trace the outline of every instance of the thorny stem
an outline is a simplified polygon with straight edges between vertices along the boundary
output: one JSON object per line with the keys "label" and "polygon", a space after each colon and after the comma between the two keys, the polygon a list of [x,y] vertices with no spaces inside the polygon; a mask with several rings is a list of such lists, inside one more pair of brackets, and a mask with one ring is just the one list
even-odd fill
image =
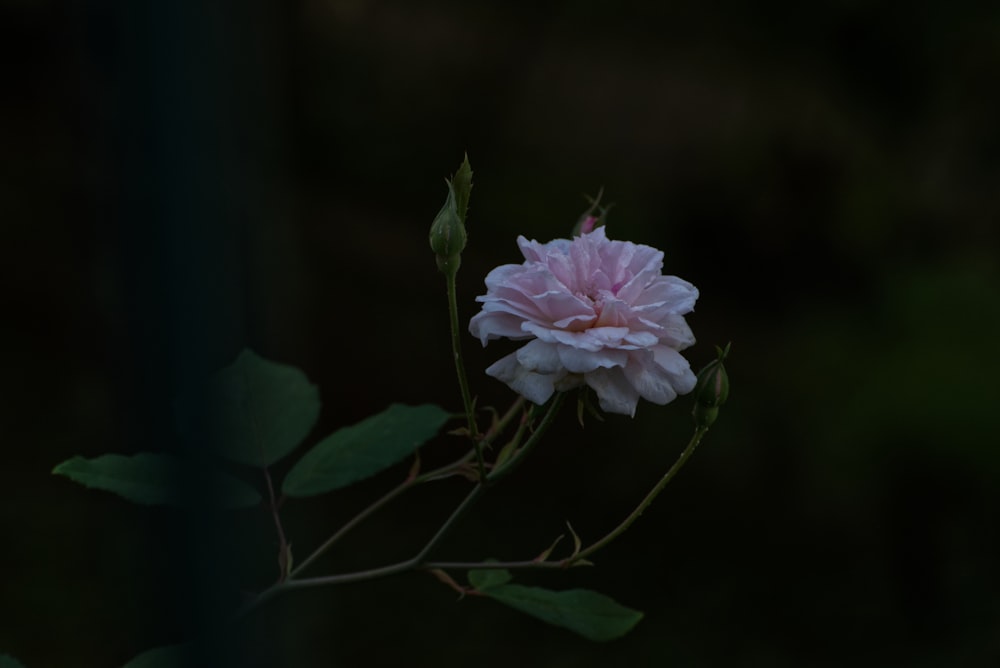
{"label": "thorny stem", "polygon": [[562,560],[552,561],[541,559],[514,561],[464,562],[423,562],[419,567],[426,570],[475,569],[560,569],[586,564],[586,558],[606,546],[627,530],[651,504],[692,455],[708,430],[708,427],[698,427],[686,447],[677,460],[626,519],[604,537],[585,548]]}
{"label": "thorny stem", "polygon": [[639,518],[688,460],[694,452],[708,430],[706,426],[698,426],[687,445],[677,460],[641,502],[623,522],[601,539],[567,559],[563,560],[564,565],[568,566],[580,561],[607,545],[623,533]]}
{"label": "thorny stem", "polygon": [[[516,463],[522,460],[551,424],[564,400],[563,394],[558,394],[535,431],[525,444],[504,467],[493,472],[489,478],[481,478],[479,483],[473,488],[417,554],[407,560],[376,568],[348,573],[310,578],[294,577],[344,534],[374,512],[413,485],[440,477],[456,471],[471,458],[471,453],[447,466],[410,479],[399,485],[363,511],[332,536],[291,573],[287,579],[263,591],[236,613],[236,618],[240,618],[282,591],[317,586],[358,582],[412,570],[425,569],[425,559],[447,535],[459,520],[485,491],[487,479],[491,481],[508,474]],[[480,441],[485,444],[491,443],[513,418],[525,402],[520,398]]]}
{"label": "thorny stem", "polygon": [[[457,473],[473,455],[469,453],[450,464],[417,476],[408,478],[367,507],[341,527],[307,557],[288,575],[292,579],[316,560],[345,535],[370,516],[397,497],[415,486]],[[521,410],[525,402],[524,397],[519,397],[507,411],[488,431],[481,439],[484,446],[491,444]]]}
{"label": "thorny stem", "polygon": [[451,338],[453,357],[467,420],[470,438],[472,439],[475,449],[480,480],[484,480],[486,476],[486,470],[483,455],[483,447],[481,443],[462,353],[457,305],[457,290],[456,283],[457,269],[446,270],[447,294],[450,320]]}
{"label": "thorny stem", "polygon": [[530,560],[523,560],[519,561],[472,561],[466,562],[430,561],[420,564],[420,570],[462,570],[485,569],[564,569],[570,566],[562,561]]}
{"label": "thorny stem", "polygon": [[335,543],[370,516],[396,498],[416,485],[453,474],[469,461],[473,453],[469,453],[450,464],[421,475],[409,478],[392,489],[359,513],[346,523],[317,548],[290,573],[289,579],[292,579],[322,555]]}
{"label": "thorny stem", "polygon": [[[391,565],[359,572],[305,579],[290,580],[284,584],[293,587],[316,586],[326,584],[335,584],[365,580],[420,567],[427,556],[445,537],[459,520],[486,489],[486,485],[482,481],[473,488],[445,521],[435,534],[413,558]],[[539,440],[552,422],[562,403],[563,395],[559,394],[550,406],[541,423],[519,452],[510,460],[511,464],[525,455],[535,441]],[[486,479],[492,482],[492,475],[499,473],[505,474],[509,472],[510,464],[499,470]]]}
{"label": "thorny stem", "polygon": [[[450,464],[417,476],[411,476],[367,507],[341,527],[307,557],[282,580],[261,592],[238,611],[236,617],[241,617],[282,591],[288,589],[327,583],[352,582],[388,575],[413,568],[420,562],[412,560],[372,570],[325,578],[295,579],[301,572],[315,561],[346,534],[394,499],[415,486],[455,474],[474,456],[470,452]],[[485,447],[490,445],[523,409],[526,400],[519,396],[506,411],[478,441]],[[443,537],[443,533],[458,517],[457,513],[473,501],[467,497],[421,552],[425,555]],[[483,485],[477,485],[473,492],[478,496]],[[279,537],[283,536],[283,532],[279,526]],[[318,580],[328,580],[328,582],[315,582]]]}

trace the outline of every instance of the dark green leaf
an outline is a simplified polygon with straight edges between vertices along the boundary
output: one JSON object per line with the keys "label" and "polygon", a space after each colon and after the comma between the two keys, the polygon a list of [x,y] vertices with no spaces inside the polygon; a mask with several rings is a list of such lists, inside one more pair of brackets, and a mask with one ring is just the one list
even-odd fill
{"label": "dark green leaf", "polygon": [[290,496],[309,496],[337,489],[371,476],[404,459],[437,433],[451,415],[435,405],[408,406],[394,403],[384,411],[361,422],[339,430],[321,441],[303,456],[289,472],[283,483],[283,491]]}
{"label": "dark green leaf", "polygon": [[7,654],[0,654],[0,668],[25,668],[24,665],[14,658]]}
{"label": "dark green leaf", "polygon": [[257,467],[268,466],[286,456],[300,444],[316,423],[320,410],[319,391],[298,368],[266,360],[249,350],[243,350],[234,363],[212,376],[201,390],[185,397],[178,403],[181,430],[186,433],[202,435],[222,455],[230,460]]}
{"label": "dark green leaf", "polygon": [[123,668],[179,668],[190,665],[190,658],[184,645],[171,645],[148,650],[130,660]]}
{"label": "dark green leaf", "polygon": [[478,570],[469,572],[470,583],[483,594],[522,612],[553,625],[569,629],[590,640],[597,641],[608,641],[622,636],[634,627],[643,617],[643,613],[623,606],[603,594],[583,589],[556,591],[507,583],[511,576],[506,571]]}
{"label": "dark green leaf", "polygon": [[483,592],[490,588],[508,583],[512,578],[511,574],[506,570],[497,568],[498,569],[481,569],[473,570],[468,573],[468,579],[470,584],[478,591]]}
{"label": "dark green leaf", "polygon": [[53,469],[53,473],[65,476],[87,487],[113,492],[133,502],[151,505],[171,505],[182,506],[204,497],[229,507],[244,507],[256,505],[262,501],[259,493],[242,481],[218,471],[207,472],[196,470],[174,456],[163,454],[141,453],[130,456],[107,454],[91,459],[76,456],[61,463]]}

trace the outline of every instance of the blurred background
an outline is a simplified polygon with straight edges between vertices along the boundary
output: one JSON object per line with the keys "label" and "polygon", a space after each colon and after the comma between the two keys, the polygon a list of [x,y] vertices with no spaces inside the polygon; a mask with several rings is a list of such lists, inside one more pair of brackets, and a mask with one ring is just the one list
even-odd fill
{"label": "blurred background", "polygon": [[[461,318],[468,321],[491,267],[520,260],[514,237],[563,238],[600,187],[610,203],[609,235],[664,249],[667,271],[696,283],[702,296],[689,321],[700,342],[685,353],[696,368],[712,359],[714,345],[732,341],[730,400],[700,451],[637,525],[596,558],[596,569],[518,574],[518,581],[553,588],[591,587],[647,614],[625,638],[598,646],[483,599],[465,599],[423,574],[290,594],[263,607],[234,632],[248,652],[235,664],[259,666],[480,665],[608,666],[995,666],[1000,658],[1000,394],[995,346],[1000,337],[1000,100],[1000,8],[994,3],[653,3],[322,0],[282,3],[94,3],[23,0],[3,3],[0,33],[3,103],[0,107],[3,342],[7,355],[2,407],[0,646],[30,667],[117,666],[149,647],[178,642],[210,624],[218,605],[205,582],[259,590],[274,580],[276,541],[267,513],[256,509],[194,523],[165,509],[139,507],[49,473],[71,455],[172,449],[171,398],[187,381],[230,362],[243,346],[303,369],[322,391],[324,411],[311,441],[399,401],[461,407],[450,361],[444,285],[425,240],[451,175],[467,150],[476,175],[459,287]],[[487,497],[436,554],[440,559],[530,559],[572,523],[585,541],[596,539],[623,518],[680,452],[690,432],[689,399],[664,407],[641,404],[634,420],[615,415],[580,429],[568,410],[531,462]],[[411,556],[463,495],[467,483],[455,479],[426,487],[374,517],[315,568],[314,575],[380,565]],[[403,465],[339,494],[285,505],[286,528],[299,557],[407,473]],[[513,348],[501,342],[484,349],[469,335],[466,360],[480,405],[507,406],[511,393],[481,370]],[[444,435],[427,447],[427,461],[448,461],[462,444]]]}

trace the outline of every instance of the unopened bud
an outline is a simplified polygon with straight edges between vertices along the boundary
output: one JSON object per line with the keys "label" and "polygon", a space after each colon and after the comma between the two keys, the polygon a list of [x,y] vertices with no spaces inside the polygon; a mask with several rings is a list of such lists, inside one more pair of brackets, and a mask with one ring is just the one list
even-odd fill
{"label": "unopened bud", "polygon": [[588,198],[590,202],[590,206],[578,219],[572,230],[572,236],[575,237],[590,233],[597,227],[603,226],[606,222],[607,212],[611,209],[611,204],[604,208],[600,204],[600,199],[603,193],[603,189],[601,189],[595,198]]}
{"label": "unopened bud", "polygon": [[467,238],[464,222],[472,187],[472,172],[467,156],[452,180],[447,181],[448,191],[447,199],[432,223],[429,235],[430,246],[436,256],[437,264],[441,271],[447,273],[457,272],[460,262],[460,255],[466,244]]}
{"label": "unopened bud", "polygon": [[707,428],[713,424],[718,414],[718,408],[726,402],[729,392],[729,380],[724,364],[724,360],[728,355],[731,343],[726,345],[725,349],[717,348],[717,358],[705,366],[698,374],[694,392],[695,400],[695,406],[693,410],[693,416],[697,426]]}
{"label": "unopened bud", "polygon": [[429,239],[430,247],[435,253],[439,268],[443,271],[457,270],[460,260],[460,255],[466,244],[467,237],[464,225],[458,215],[453,185],[449,181],[448,186],[448,196],[445,203],[435,218],[430,229]]}

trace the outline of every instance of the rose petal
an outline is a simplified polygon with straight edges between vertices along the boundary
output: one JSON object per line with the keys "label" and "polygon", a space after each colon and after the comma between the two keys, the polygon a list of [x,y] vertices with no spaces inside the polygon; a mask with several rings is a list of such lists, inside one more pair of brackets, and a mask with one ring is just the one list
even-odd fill
{"label": "rose petal", "polygon": [[635,409],[640,395],[626,379],[623,372],[620,368],[607,369],[601,368],[585,375],[585,382],[595,391],[598,396],[600,407],[607,412],[623,414],[634,417]]}
{"label": "rose petal", "polygon": [[489,340],[499,338],[522,339],[531,337],[521,329],[522,318],[512,314],[503,312],[491,312],[481,311],[470,320],[469,328],[471,333],[481,340],[482,346],[486,346]]}
{"label": "rose petal", "polygon": [[557,346],[559,359],[565,369],[572,373],[586,373],[601,367],[623,366],[629,360],[627,351],[608,348],[597,351],[587,351],[565,345]]}
{"label": "rose petal", "polygon": [[688,361],[677,351],[668,346],[654,346],[651,350],[657,365],[664,369],[671,379],[671,383],[678,394],[686,394],[695,388],[697,378],[691,370]]}
{"label": "rose petal", "polygon": [[486,369],[487,374],[498,379],[510,386],[512,390],[539,405],[545,404],[554,392],[554,382],[559,379],[556,375],[545,375],[529,371],[519,363],[514,352],[502,358]]}
{"label": "rose petal", "polygon": [[561,366],[558,350],[558,344],[547,343],[535,338],[526,344],[515,353],[517,361],[527,370],[545,374],[552,374],[557,372]]}
{"label": "rose petal", "polygon": [[665,369],[655,362],[653,353],[647,350],[632,353],[623,370],[624,375],[630,384],[634,387],[641,397],[656,404],[664,405],[677,397],[677,393],[672,384],[672,377]]}
{"label": "rose petal", "polygon": [[534,339],[489,367],[486,371],[535,403],[545,403],[557,389],[563,391],[584,382],[594,388],[604,411],[633,415],[640,396],[655,403],[667,403],[679,393],[690,392],[697,380],[679,351],[694,343],[694,337],[683,316],[692,310],[699,294],[695,286],[675,276],[662,276],[663,252],[648,246],[609,240],[603,227],[571,239],[557,239],[544,244],[520,236],[517,243],[526,261],[519,265],[501,265],[486,277],[487,294],[477,297],[483,308],[470,322],[470,330],[484,345],[494,338]]}

